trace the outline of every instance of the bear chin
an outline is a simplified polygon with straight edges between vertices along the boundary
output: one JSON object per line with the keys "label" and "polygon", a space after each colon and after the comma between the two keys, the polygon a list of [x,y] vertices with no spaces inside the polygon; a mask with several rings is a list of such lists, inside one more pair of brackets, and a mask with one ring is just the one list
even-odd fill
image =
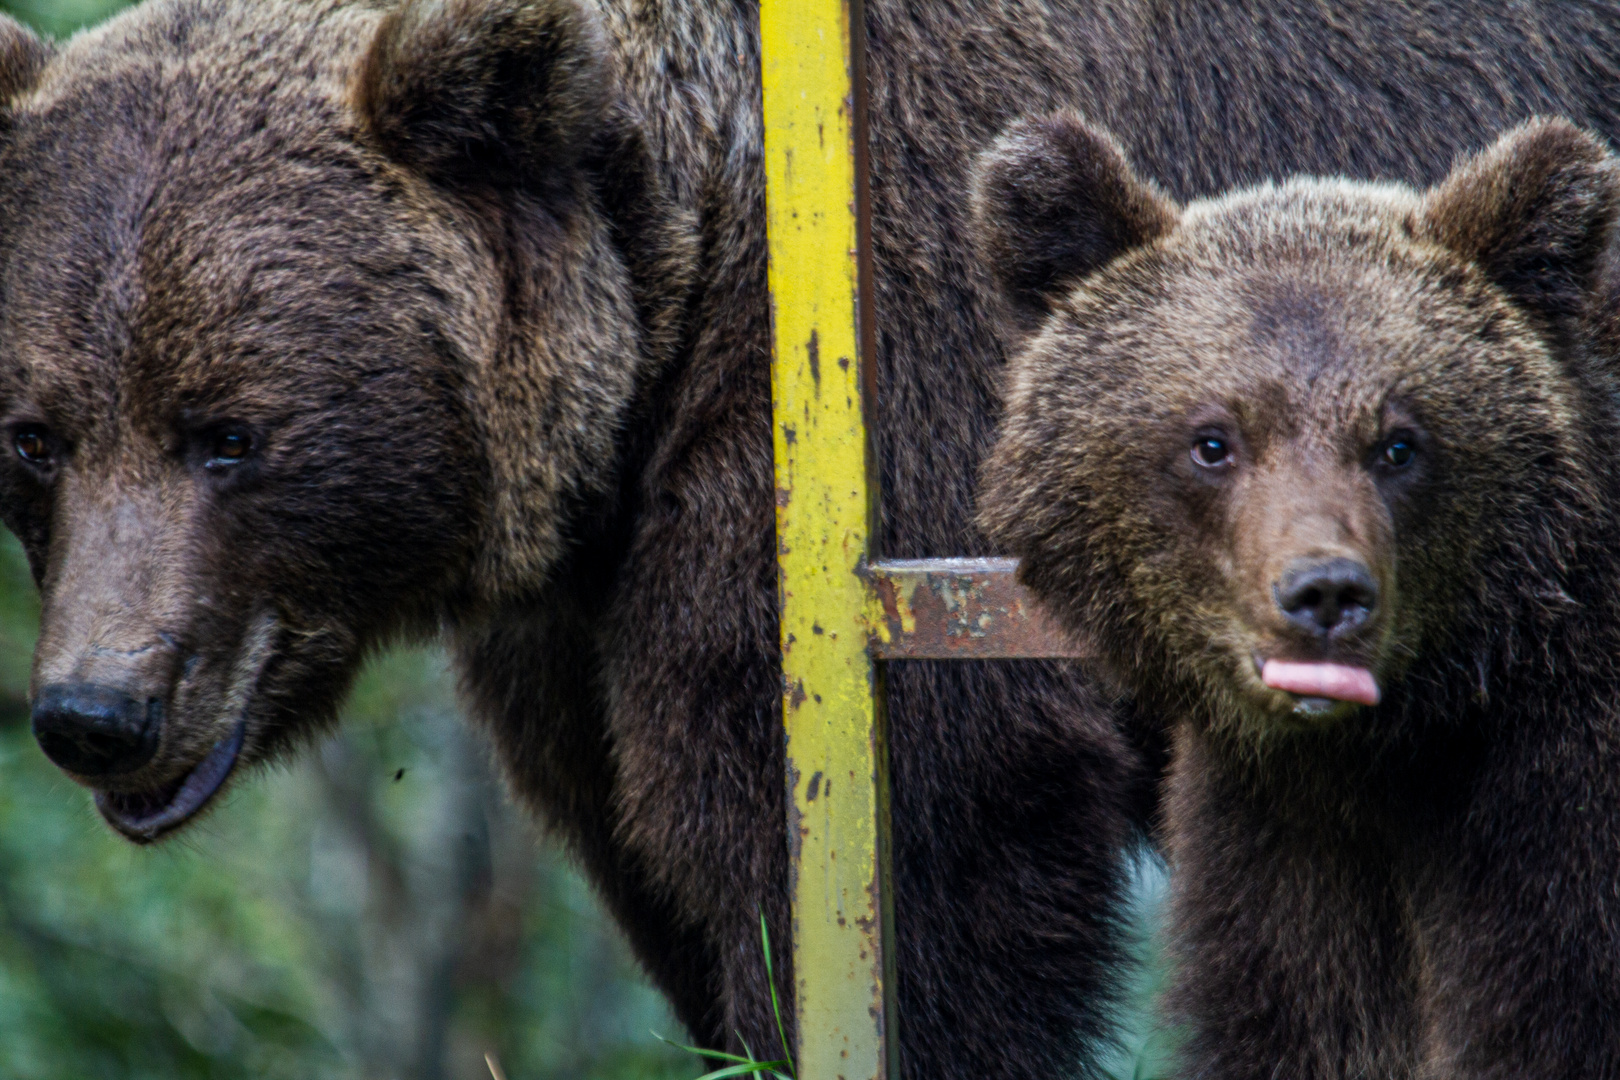
{"label": "bear chin", "polygon": [[233,724],[229,734],[218,742],[200,762],[176,779],[158,788],[137,792],[97,790],[94,799],[97,809],[108,824],[125,837],[137,843],[150,843],[187,823],[207,806],[229,778],[239,758],[247,728],[247,720],[243,716]]}
{"label": "bear chin", "polygon": [[[1352,700],[1320,693],[1297,692],[1268,685],[1264,676],[1267,662],[1257,650],[1234,658],[1232,662],[1201,677],[1210,703],[1225,701],[1227,706],[1212,708],[1207,712],[1215,726],[1224,726],[1255,739],[1269,739],[1285,733],[1320,731],[1350,723],[1376,706],[1376,702]],[[1128,686],[1140,684],[1138,678],[1124,680]],[[1369,672],[1367,676],[1377,683],[1382,682]]]}

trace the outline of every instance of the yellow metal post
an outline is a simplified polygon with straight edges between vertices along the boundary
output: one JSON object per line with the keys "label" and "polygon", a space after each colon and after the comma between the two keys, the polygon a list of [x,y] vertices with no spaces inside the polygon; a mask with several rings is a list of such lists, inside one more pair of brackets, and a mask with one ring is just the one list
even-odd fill
{"label": "yellow metal post", "polygon": [[1011,657],[1085,657],[1089,650],[1048,623],[1016,580],[1016,562],[1004,559],[879,560],[872,549],[879,492],[863,413],[872,379],[871,311],[861,308],[871,274],[867,239],[863,59],[860,0],[760,0],[770,290],[773,319],[773,404],[782,661],[788,768],[798,1080],[899,1080],[896,1021],[887,760],[880,660],[969,660]]}
{"label": "yellow metal post", "polygon": [[793,937],[799,1080],[880,1080],[897,1076],[889,927],[887,762],[878,674],[869,644],[870,591],[861,571],[868,557],[875,492],[863,415],[857,153],[860,128],[852,73],[859,71],[859,7],[848,0],[761,0],[761,37],[771,295],[774,326],[773,385],[785,718],[791,807]]}

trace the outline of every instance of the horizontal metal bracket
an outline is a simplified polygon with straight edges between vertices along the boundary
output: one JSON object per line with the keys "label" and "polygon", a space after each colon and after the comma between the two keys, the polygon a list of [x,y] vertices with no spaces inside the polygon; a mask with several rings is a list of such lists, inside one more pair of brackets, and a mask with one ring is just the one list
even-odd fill
{"label": "horizontal metal bracket", "polygon": [[1008,558],[945,558],[906,560],[881,560],[864,566],[878,608],[873,613],[873,655],[880,660],[935,659],[1089,658],[1093,651],[1059,628],[1037,607],[1028,591],[1016,581],[1018,560]]}

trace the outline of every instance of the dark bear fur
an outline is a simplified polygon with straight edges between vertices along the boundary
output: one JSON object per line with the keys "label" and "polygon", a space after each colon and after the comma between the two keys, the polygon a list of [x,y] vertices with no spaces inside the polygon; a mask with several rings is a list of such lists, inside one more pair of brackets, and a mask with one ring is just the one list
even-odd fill
{"label": "dark bear fur", "polygon": [[[985,470],[984,517],[991,534],[1023,558],[1022,578],[1065,624],[1088,637],[1141,706],[1170,721],[1173,750],[1165,818],[1180,969],[1172,1000],[1189,1033],[1185,1073],[1201,1077],[1614,1077],[1620,1074],[1620,519],[1615,381],[1620,355],[1600,313],[1616,303],[1603,258],[1620,209],[1620,166],[1601,141],[1560,120],[1517,128],[1424,194],[1397,184],[1291,181],[1178,207],[1134,175],[1116,143],[1069,113],[1018,125],[982,159],[978,202],[984,249],[1014,304],[1028,303],[1035,279],[1049,314],[1011,362],[1005,431]],[[1372,591],[1355,593],[1356,618],[1301,621],[1288,616],[1287,577],[1297,562],[1333,558],[1370,567]],[[1260,664],[1275,659],[1353,664],[1375,674],[1382,698],[1372,707],[1296,695],[1262,683]]]}
{"label": "dark bear fur", "polygon": [[[1,35],[0,394],[8,433],[56,436],[43,463],[4,465],[0,504],[29,549],[46,595],[39,677],[118,680],[165,704],[164,742],[147,770],[106,784],[126,809],[159,806],[176,778],[245,717],[243,762],[264,759],[325,723],[364,650],[400,631],[449,626],[473,713],[492,733],[516,792],[572,846],[697,1041],[736,1048],[775,1040],[755,912],[787,943],[787,859],[778,672],[757,20],[752,4],[605,1],[589,16],[562,0],[454,0],[393,13],[390,5],[296,0],[156,0],[64,46],[55,58],[11,23]],[[985,281],[966,240],[967,162],[1017,114],[1080,100],[1177,199],[1302,169],[1431,181],[1460,150],[1539,110],[1614,132],[1620,25],[1613,2],[1481,12],[1469,4],[921,4],[867,3],[884,554],[984,554],[971,514],[977,464],[991,441],[1002,355]],[[1108,698],[1063,664],[891,665],[902,1058],[908,1077],[1061,1076],[1111,1031],[1124,860],[1152,797],[1134,749],[1112,723]],[[214,454],[230,434],[258,439],[246,473]]]}

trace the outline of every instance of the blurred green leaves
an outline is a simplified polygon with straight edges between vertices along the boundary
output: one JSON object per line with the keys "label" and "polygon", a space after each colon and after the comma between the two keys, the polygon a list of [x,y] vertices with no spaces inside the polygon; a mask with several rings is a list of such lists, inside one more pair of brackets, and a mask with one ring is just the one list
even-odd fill
{"label": "blurred green leaves", "polygon": [[127,0],[4,0],[0,8],[16,18],[42,32],[58,38],[66,37],[81,28],[98,22],[128,5]]}

